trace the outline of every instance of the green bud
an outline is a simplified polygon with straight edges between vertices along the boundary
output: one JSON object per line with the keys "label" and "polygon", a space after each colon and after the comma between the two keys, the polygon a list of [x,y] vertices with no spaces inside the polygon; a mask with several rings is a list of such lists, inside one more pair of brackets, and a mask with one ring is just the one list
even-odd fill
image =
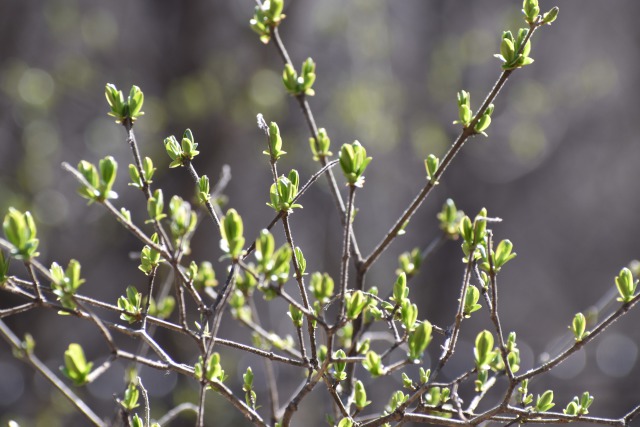
{"label": "green bud", "polygon": [[132,122],[136,122],[134,121],[145,113],[141,111],[142,106],[144,102],[144,95],[138,86],[133,85],[130,91],[129,96],[127,100],[128,110],[129,116]]}
{"label": "green bud", "polygon": [[100,177],[96,168],[92,163],[83,160],[79,162],[77,169],[88,183],[90,187],[83,185],[78,189],[78,193],[84,198],[88,199],[92,203],[97,200],[99,200],[100,194],[99,188],[100,184]]}
{"label": "green bud", "polygon": [[296,208],[302,208],[302,205],[295,203],[294,202],[298,194],[299,176],[297,170],[292,170],[287,177],[283,176],[279,177],[276,183],[272,184],[270,188],[270,198],[271,202],[266,204],[278,212],[291,212]]}
{"label": "green bud", "polygon": [[164,219],[167,215],[163,213],[164,207],[164,202],[163,193],[161,189],[156,189],[152,197],[149,198],[147,202],[147,211],[150,219],[146,221],[148,223]]}
{"label": "green bud", "polygon": [[302,80],[302,84],[300,86],[300,92],[301,92],[308,96],[312,96],[315,95],[315,91],[312,88],[314,81],[315,83],[316,75],[315,73],[316,65],[312,58],[308,58],[302,65],[301,76]]}
{"label": "green bud", "polygon": [[362,410],[372,402],[367,400],[367,396],[366,391],[362,382],[363,381],[357,380],[355,384],[355,393],[354,391],[355,399],[355,403],[357,410]]}
{"label": "green bud", "polygon": [[576,341],[581,341],[586,335],[586,320],[585,316],[581,313],[577,313],[574,318],[570,327],[574,335]]}
{"label": "green bud", "polygon": [[571,401],[563,411],[564,414],[572,416],[578,415],[579,406],[576,402],[572,401]]}
{"label": "green bud", "polygon": [[495,252],[494,259],[494,267],[496,272],[509,261],[517,256],[517,254],[512,252],[513,246],[512,242],[509,240],[502,240],[498,245]]}
{"label": "green bud", "polygon": [[11,255],[16,258],[23,260],[28,260],[39,255],[37,251],[39,241],[36,237],[37,233],[35,223],[29,211],[23,213],[11,207],[8,212],[3,221],[3,228],[6,238],[12,244]]}
{"label": "green bud", "polygon": [[111,116],[116,118],[116,123],[121,123],[124,119],[126,115],[126,106],[124,98],[122,92],[117,89],[115,85],[111,84],[107,84],[105,88],[105,96],[111,109],[111,110],[108,114]]}
{"label": "green bud", "polygon": [[309,138],[310,144],[311,149],[313,154],[313,159],[317,161],[324,157],[331,156],[333,152],[329,151],[330,145],[330,140],[325,129],[320,127],[317,138]]}
{"label": "green bud", "polygon": [[297,246],[294,250],[294,255],[300,271],[300,274],[303,275],[305,274],[306,266],[306,260],[301,249]]}
{"label": "green bud", "polygon": [[187,161],[191,160],[199,154],[199,151],[197,150],[198,144],[196,143],[192,133],[190,129],[186,129],[183,135],[181,142],[181,148],[182,152],[181,156],[183,161],[183,165]]}
{"label": "green bud", "polygon": [[142,296],[135,287],[129,286],[126,290],[126,296],[120,296],[117,302],[118,308],[124,311],[120,316],[121,319],[126,321],[131,324],[141,320],[143,310],[142,305]]}
{"label": "green bud", "polygon": [[134,410],[135,408],[139,406],[138,402],[139,396],[139,390],[133,382],[128,384],[128,386],[124,394],[124,398],[119,402],[125,410],[130,411]]}
{"label": "green bud", "polygon": [[418,313],[418,309],[416,304],[412,304],[408,299],[405,299],[402,304],[400,312],[403,325],[407,331],[412,331],[417,320]]}
{"label": "green bud", "polygon": [[357,141],[352,144],[344,144],[341,149],[340,154],[340,164],[347,181],[350,186],[362,187],[364,183],[364,178],[363,174],[366,168],[372,159],[371,157],[367,157],[366,149]]}
{"label": "green bud", "polygon": [[281,158],[286,152],[282,150],[282,140],[278,126],[276,122],[271,122],[269,126],[269,151],[262,152],[270,157],[272,162],[274,162]]}
{"label": "green bud", "polygon": [[620,296],[617,300],[624,303],[628,303],[634,298],[634,294],[639,280],[634,280],[633,276],[630,270],[625,267],[620,272],[615,281]]}
{"label": "green bud", "polygon": [[204,204],[211,200],[210,189],[210,184],[208,176],[203,175],[199,178],[198,185],[198,199],[201,204]]}
{"label": "green bud", "polygon": [[523,4],[523,8],[522,10],[525,16],[526,23],[533,24],[535,23],[540,12],[540,9],[538,5],[538,0],[524,0]]}
{"label": "green bud", "polygon": [[[147,275],[151,274],[151,273],[157,266],[162,260],[159,252],[154,249],[150,247],[145,245],[141,252],[141,263],[138,268],[142,271]],[[151,238],[154,243],[158,243],[159,241],[157,234],[158,233],[154,233]]]}
{"label": "green bud", "polygon": [[144,178],[147,183],[151,183],[152,182],[152,178],[156,170],[156,168],[154,167],[152,159],[148,157],[143,158],[142,167]]}
{"label": "green bud", "polygon": [[430,154],[425,161],[425,166],[428,180],[434,185],[438,184],[435,179],[436,173],[439,167],[440,159],[432,154]]}
{"label": "green bud", "polygon": [[355,319],[360,315],[367,304],[367,299],[361,291],[357,290],[350,295],[346,297],[346,314],[347,318],[352,320]]}
{"label": "green bud", "polygon": [[[504,59],[507,63],[511,62],[515,57],[516,53],[514,43],[511,38],[507,37],[503,37],[500,48],[500,53]],[[508,34],[511,35],[510,31]]]}
{"label": "green bud", "polygon": [[164,139],[165,149],[167,153],[172,160],[172,161],[168,167],[173,168],[178,167],[183,165],[182,160],[182,150],[180,145],[177,141],[173,135]]}
{"label": "green bud", "polygon": [[275,247],[275,241],[272,234],[266,229],[263,229],[260,233],[259,237],[256,241],[256,245],[254,255],[258,263],[261,272],[267,271],[273,263],[272,258],[274,253]]}
{"label": "green bud", "polygon": [[546,390],[542,395],[538,395],[535,406],[535,412],[545,412],[551,409],[555,404],[553,403],[554,393],[550,390]]}
{"label": "green bud", "polygon": [[469,285],[465,293],[464,302],[464,309],[463,314],[465,318],[469,318],[470,314],[478,310],[483,306],[477,303],[480,297],[480,293],[478,289],[473,285]]}
{"label": "green bud", "polygon": [[454,124],[460,123],[466,128],[469,124],[472,118],[473,113],[470,107],[470,94],[466,91],[462,90],[457,93],[457,99],[459,110],[459,120],[455,121],[454,120]]}
{"label": "green bud", "polygon": [[490,331],[484,330],[478,334],[475,343],[474,353],[476,362],[476,366],[478,367],[478,370],[485,370],[489,368],[489,365],[493,359],[495,355],[493,350],[494,346],[494,339]]}
{"label": "green bud", "polygon": [[425,320],[417,326],[413,332],[409,334],[408,343],[409,351],[408,356],[410,360],[416,360],[421,358],[432,338],[432,327],[431,323]]}
{"label": "green bud", "polygon": [[286,89],[289,93],[295,95],[297,94],[298,80],[298,76],[296,71],[291,64],[287,63],[285,66],[283,73],[283,82]]}
{"label": "green bud", "polygon": [[136,166],[132,164],[129,164],[129,174],[131,181],[132,182],[128,185],[138,188],[142,188],[143,186],[143,182]]}
{"label": "green bud", "polygon": [[74,385],[79,386],[86,384],[93,365],[91,362],[87,362],[82,347],[76,343],[71,343],[64,354],[64,361],[65,365],[61,368],[62,373],[74,383]]}
{"label": "green bud", "polygon": [[484,132],[489,126],[491,122],[491,117],[487,115],[482,115],[484,116],[481,116],[476,125],[474,129],[476,133],[484,134]]}
{"label": "green bud", "polygon": [[345,372],[346,366],[346,361],[341,361],[338,359],[342,359],[346,358],[345,352],[341,349],[334,353],[333,358],[334,360],[338,360],[334,363],[334,371],[335,371],[333,375],[336,380],[340,381],[345,380],[347,376]]}
{"label": "green bud", "polygon": [[406,274],[401,273],[398,277],[394,285],[393,290],[393,300],[396,304],[400,305],[407,296],[409,291],[406,285]]}
{"label": "green bud", "polygon": [[449,239],[455,240],[459,237],[461,220],[464,214],[463,211],[458,211],[455,204],[452,199],[447,199],[440,213],[436,214],[440,224],[440,229],[443,230]]}
{"label": "green bud", "polygon": [[108,156],[99,161],[100,185],[100,197],[103,199],[112,199],[117,197],[117,194],[111,191],[111,189],[114,183],[116,178],[117,168],[117,163],[112,156]]}
{"label": "green bud", "polygon": [[474,128],[475,132],[487,136],[484,131],[490,126],[491,122],[491,115],[494,110],[494,105],[490,104],[487,108],[484,113],[479,119]]}
{"label": "green bud", "polygon": [[405,402],[406,402],[410,396],[405,394],[401,391],[396,391],[392,396],[388,405],[389,411],[389,412],[393,412]]}
{"label": "green bud", "polygon": [[244,391],[248,391],[252,389],[254,376],[251,367],[248,367],[246,371],[243,375],[243,384],[244,382],[243,389]]}
{"label": "green bud", "polygon": [[366,353],[365,359],[362,363],[364,368],[373,376],[371,377],[376,377],[380,376],[384,374],[384,370],[381,359],[380,355],[379,355],[373,351],[370,351]]}
{"label": "green bud", "polygon": [[288,314],[290,318],[291,318],[294,325],[294,326],[299,327],[298,328],[302,326],[303,322],[303,315],[302,311],[292,304],[289,305],[289,310]]}
{"label": "green bud", "polygon": [[542,21],[545,24],[549,25],[554,22],[557,18],[559,12],[559,8],[556,6],[547,12],[543,14]]}
{"label": "green bud", "polygon": [[405,252],[400,255],[398,259],[399,267],[396,271],[398,275],[404,272],[407,278],[414,276],[418,272],[420,267],[422,263],[422,254],[420,248],[415,248],[410,252]]}
{"label": "green bud", "polygon": [[9,276],[8,275],[9,268],[10,264],[10,257],[5,257],[5,256],[4,252],[0,250],[0,286],[5,284],[7,281]]}
{"label": "green bud", "polygon": [[311,279],[310,290],[312,291],[315,298],[322,303],[328,302],[333,294],[334,286],[334,282],[332,278],[326,273],[322,274],[318,272],[316,272],[311,275]]}
{"label": "green bud", "polygon": [[430,369],[426,370],[422,367],[419,369],[420,381],[422,384],[426,384],[429,380],[431,372],[431,370]]}
{"label": "green bud", "polygon": [[221,237],[222,235],[221,245],[222,249],[230,255],[234,259],[238,259],[241,255],[243,251],[243,247],[245,240],[243,236],[243,223],[241,218],[238,214],[235,209],[229,209],[226,215],[221,222],[220,227]]}

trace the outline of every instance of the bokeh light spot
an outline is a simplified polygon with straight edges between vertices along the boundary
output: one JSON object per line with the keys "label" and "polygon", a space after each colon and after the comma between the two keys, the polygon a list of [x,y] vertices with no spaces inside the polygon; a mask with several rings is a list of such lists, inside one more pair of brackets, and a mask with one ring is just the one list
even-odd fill
{"label": "bokeh light spot", "polygon": [[39,107],[44,106],[49,102],[53,95],[55,86],[53,79],[50,74],[43,70],[36,68],[28,68],[23,73],[18,83],[18,92],[23,101],[33,106]]}
{"label": "bokeh light spot", "polygon": [[596,358],[598,366],[604,373],[610,376],[619,378],[624,377],[633,369],[638,355],[638,345],[632,340],[624,335],[613,333],[605,336],[599,344],[596,351]]}
{"label": "bokeh light spot", "polygon": [[524,164],[536,161],[542,156],[547,147],[548,142],[543,130],[540,126],[534,123],[522,121],[517,123],[512,127],[509,138],[509,144],[513,153],[518,160]]}

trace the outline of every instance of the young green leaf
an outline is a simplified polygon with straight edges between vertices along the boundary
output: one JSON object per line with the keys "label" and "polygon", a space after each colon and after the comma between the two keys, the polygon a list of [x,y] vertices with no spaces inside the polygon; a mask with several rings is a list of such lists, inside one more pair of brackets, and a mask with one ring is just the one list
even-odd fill
{"label": "young green leaf", "polygon": [[476,365],[479,370],[487,370],[495,355],[494,349],[494,339],[492,334],[488,330],[484,330],[478,334],[475,343],[474,353],[475,357]]}
{"label": "young green leaf", "polygon": [[365,360],[362,363],[364,368],[375,378],[384,374],[384,367],[383,367],[380,355],[373,351],[368,351],[365,356]]}
{"label": "young green leaf", "polygon": [[354,402],[357,409],[362,410],[372,402],[367,400],[367,393],[361,380],[357,380],[355,384],[354,393]]}
{"label": "young green leaf", "polygon": [[37,251],[40,240],[36,238],[37,232],[34,220],[29,211],[23,213],[9,206],[9,212],[5,215],[3,223],[3,228],[5,236],[12,246],[11,251],[11,255],[17,259],[29,261],[28,260],[39,255]]}
{"label": "young green leaf", "polygon": [[130,411],[134,410],[135,408],[139,406],[138,402],[139,396],[139,391],[136,385],[132,381],[128,386],[124,394],[124,398],[120,402],[121,405],[125,410]]}
{"label": "young green leaf", "polygon": [[439,158],[432,154],[430,154],[425,161],[425,166],[428,180],[434,185],[438,184],[435,177],[439,166],[440,160]]}
{"label": "young green leaf", "polygon": [[340,151],[340,165],[349,185],[351,186],[362,187],[364,184],[364,171],[372,159],[371,157],[367,157],[366,149],[357,140],[352,144],[344,144]]}
{"label": "young green leaf", "polygon": [[543,394],[538,396],[536,400],[535,409],[536,412],[545,412],[551,409],[555,405],[553,402],[554,394],[552,390],[546,390]]}
{"label": "young green leaf", "polygon": [[226,216],[222,220],[220,226],[220,231],[222,236],[221,245],[222,249],[230,255],[234,260],[240,257],[242,253],[245,240],[243,236],[243,224],[242,219],[234,209],[229,209]]}
{"label": "young green leaf", "polygon": [[414,331],[409,334],[408,343],[409,351],[408,356],[410,360],[417,360],[421,358],[432,338],[432,327],[431,323],[425,320],[416,327]]}
{"label": "young green leaf", "polygon": [[86,384],[93,365],[91,362],[87,362],[82,347],[76,343],[71,343],[64,354],[64,361],[65,365],[61,368],[62,373],[74,383],[74,385],[79,386]]}
{"label": "young green leaf", "polygon": [[469,285],[465,293],[464,302],[464,307],[463,314],[466,318],[470,317],[470,314],[478,310],[483,306],[477,303],[480,297],[480,293],[478,289],[473,285]]}
{"label": "young green leaf", "polygon": [[584,339],[588,334],[586,331],[586,324],[587,322],[585,316],[581,313],[577,313],[574,317],[570,328],[574,335],[576,341],[580,341]]}
{"label": "young green leaf", "polygon": [[638,284],[638,280],[634,280],[633,276],[630,270],[625,267],[620,272],[615,281],[620,297],[616,299],[621,302],[626,303],[630,302],[634,297],[635,291]]}

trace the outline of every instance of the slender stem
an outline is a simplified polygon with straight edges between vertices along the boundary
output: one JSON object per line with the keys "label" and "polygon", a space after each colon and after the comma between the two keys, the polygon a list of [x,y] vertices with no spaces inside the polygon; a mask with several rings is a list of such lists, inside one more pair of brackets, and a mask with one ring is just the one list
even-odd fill
{"label": "slender stem", "polygon": [[150,424],[150,406],[148,393],[142,382],[141,378],[138,375],[137,379],[138,387],[140,388],[144,403],[145,415],[145,426],[149,426]]}
{"label": "slender stem", "polygon": [[326,374],[323,379],[327,387],[328,391],[339,411],[342,417],[349,417],[349,413],[337,392],[335,385]]}
{"label": "slender stem", "polygon": [[[152,196],[150,184],[146,179],[144,172],[140,154],[133,129],[133,123],[130,118],[122,122],[127,134],[127,142],[130,146],[134,158],[135,166],[142,181],[142,187],[141,189],[148,201]],[[159,220],[153,220],[154,226],[158,234],[162,238],[163,242],[170,252],[173,252],[173,250],[171,242],[166,232]]]}
{"label": "slender stem", "polygon": [[[306,312],[312,312],[302,273],[298,260],[295,254],[295,247],[289,222],[289,213],[284,213],[282,220],[287,242],[288,242],[293,254],[292,260],[296,276],[296,281],[298,285],[304,308],[305,308]],[[309,336],[311,351],[311,362],[315,367],[317,364],[317,348],[315,330],[309,318],[307,316],[307,328]],[[301,349],[304,359],[304,340],[301,333],[300,334]]]}
{"label": "slender stem", "polygon": [[25,261],[25,263],[24,264],[31,278],[32,284],[35,291],[36,297],[39,302],[40,302],[44,301],[42,295],[40,291],[40,287],[39,282],[35,273],[33,266],[30,261]]}
{"label": "slender stem", "polygon": [[506,373],[510,380],[513,380],[514,375],[508,357],[508,351],[505,342],[499,315],[498,314],[498,302],[497,279],[497,275],[494,267],[493,236],[491,230],[487,230],[487,245],[489,253],[489,271],[491,299],[490,312],[490,317],[495,327],[502,356],[505,366]]}
{"label": "slender stem", "polygon": [[[146,304],[142,314],[142,329],[146,329],[147,325],[147,318],[149,309],[153,295],[154,287],[155,280],[158,266],[154,266],[149,274],[148,279],[148,295]],[[160,303],[160,300],[157,301]]]}
{"label": "slender stem", "polygon": [[353,207],[355,195],[355,185],[349,185],[349,195],[347,208],[344,214],[343,248],[341,262],[340,290],[339,297],[339,304],[340,308],[338,324],[345,318],[345,297],[347,288],[348,274],[348,265],[350,253],[350,241]]}
{"label": "slender stem", "polygon": [[[190,176],[196,187],[198,187],[200,178],[197,173],[190,160],[185,161],[185,165]],[[206,208],[209,215],[219,229],[220,225],[220,221],[211,201],[208,199],[205,203]]]}
{"label": "slender stem", "polygon": [[204,427],[204,417],[205,405],[206,391],[207,385],[205,381],[200,384],[200,388],[199,401],[197,419],[196,423],[197,427]]}
{"label": "slender stem", "polygon": [[209,343],[207,347],[205,361],[209,358],[213,352],[217,336],[223,313],[230,296],[234,289],[237,270],[237,262],[233,262],[223,289],[219,292],[218,297],[210,309],[213,314],[213,317]]}
{"label": "slender stem", "polygon": [[265,371],[267,387],[269,398],[271,418],[271,423],[275,424],[277,420],[277,409],[279,406],[279,400],[277,384],[276,378],[272,362],[268,359],[264,361],[265,365]]}
{"label": "slender stem", "polygon": [[6,309],[0,309],[0,319],[16,314],[22,313],[30,310],[38,306],[38,302],[30,302],[24,304]]}

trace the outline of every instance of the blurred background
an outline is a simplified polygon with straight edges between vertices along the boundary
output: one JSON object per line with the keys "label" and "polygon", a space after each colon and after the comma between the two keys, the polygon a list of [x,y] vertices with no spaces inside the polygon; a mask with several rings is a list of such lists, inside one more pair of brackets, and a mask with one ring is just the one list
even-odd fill
{"label": "blurred background", "polygon": [[[120,164],[117,206],[126,206],[140,224],[145,217],[145,201],[139,191],[127,185],[131,155],[122,127],[113,123],[103,94],[105,83],[114,83],[126,93],[133,83],[145,92],[144,116],[134,125],[142,155],[153,157],[158,169],[153,187],[190,199],[194,192],[185,170],[169,168],[162,142],[165,137],[192,128],[202,154],[195,161],[196,170],[216,181],[224,164],[230,165],[232,180],[227,188],[228,204],[243,216],[248,240],[274,217],[267,203],[271,176],[255,114],[279,123],[287,155],[279,163],[281,173],[297,167],[303,182],[319,168],[310,155],[307,128],[295,100],[287,96],[281,82],[282,64],[273,45],[262,45],[249,27],[254,1],[152,1],[25,0],[0,2],[0,203],[2,216],[9,206],[32,210],[38,225],[42,263],[81,261],[86,282],[80,292],[113,303],[128,285],[146,286],[146,280],[128,253],[142,249],[99,205],[88,206],[76,193],[77,183],[59,165],[113,155]],[[406,230],[367,275],[367,284],[386,292],[394,283],[399,253],[425,246],[439,235],[436,214],[448,197],[472,217],[483,207],[504,221],[493,226],[496,239],[510,238],[518,255],[500,274],[502,326],[517,333],[524,370],[562,348],[573,314],[605,303],[619,269],[640,256],[638,213],[640,209],[640,143],[637,130],[640,56],[639,2],[633,1],[562,0],[558,21],[536,33],[531,54],[536,63],[516,72],[498,97],[489,136],[471,139]],[[502,30],[522,27],[520,0],[442,1],[288,0],[280,33],[297,68],[309,55],[317,62],[316,96],[309,100],[319,126],[327,128],[335,154],[342,143],[359,140],[373,158],[356,201],[359,212],[354,225],[362,252],[368,255],[425,182],[423,159],[429,154],[443,155],[457,134],[456,91],[467,90],[476,109],[499,75],[501,63],[495,58]],[[596,396],[591,415],[619,418],[640,401],[638,349],[640,313],[632,312],[582,351],[529,386],[534,395],[554,388],[558,410],[586,389]],[[2,345],[0,349],[0,424],[14,418],[26,426],[86,425],[64,398]],[[301,200],[305,208],[291,217],[295,241],[304,250],[310,271],[325,271],[338,278],[341,229],[326,181],[320,180]],[[109,351],[93,326],[42,310],[5,319],[19,336],[31,331],[37,341],[36,354],[56,372],[69,342],[82,342],[90,360],[103,361]],[[422,317],[444,327],[451,323],[464,267],[459,242],[447,242],[425,265],[410,285]],[[197,400],[197,383],[168,374],[143,370],[142,377],[151,394],[156,418],[179,402]],[[112,371],[87,388],[77,390],[102,417],[115,418],[114,394],[123,394],[125,364],[118,362]],[[459,347],[444,377],[452,378],[472,364],[472,342],[479,331],[490,326],[483,310],[465,322]],[[221,348],[231,387],[240,395],[242,372],[253,363],[260,405],[268,407],[259,360]],[[193,259],[213,261],[219,277],[225,276],[215,228],[205,221],[194,239]],[[207,426],[247,425],[224,400],[210,393]],[[159,339],[180,362],[194,363],[196,354],[191,342],[160,334]],[[266,327],[282,333],[294,333],[282,303],[263,312]],[[282,400],[291,395],[300,379],[298,372],[277,366]],[[226,317],[221,335],[249,342],[248,332]],[[326,395],[313,393],[306,410],[328,411]],[[386,402],[392,389],[371,386],[370,395]],[[171,425],[193,425],[194,416],[186,414]],[[3,294],[0,308],[21,302]],[[543,11],[558,3],[542,0]],[[402,387],[396,377],[389,387]],[[14,262],[15,274],[25,276]]]}

